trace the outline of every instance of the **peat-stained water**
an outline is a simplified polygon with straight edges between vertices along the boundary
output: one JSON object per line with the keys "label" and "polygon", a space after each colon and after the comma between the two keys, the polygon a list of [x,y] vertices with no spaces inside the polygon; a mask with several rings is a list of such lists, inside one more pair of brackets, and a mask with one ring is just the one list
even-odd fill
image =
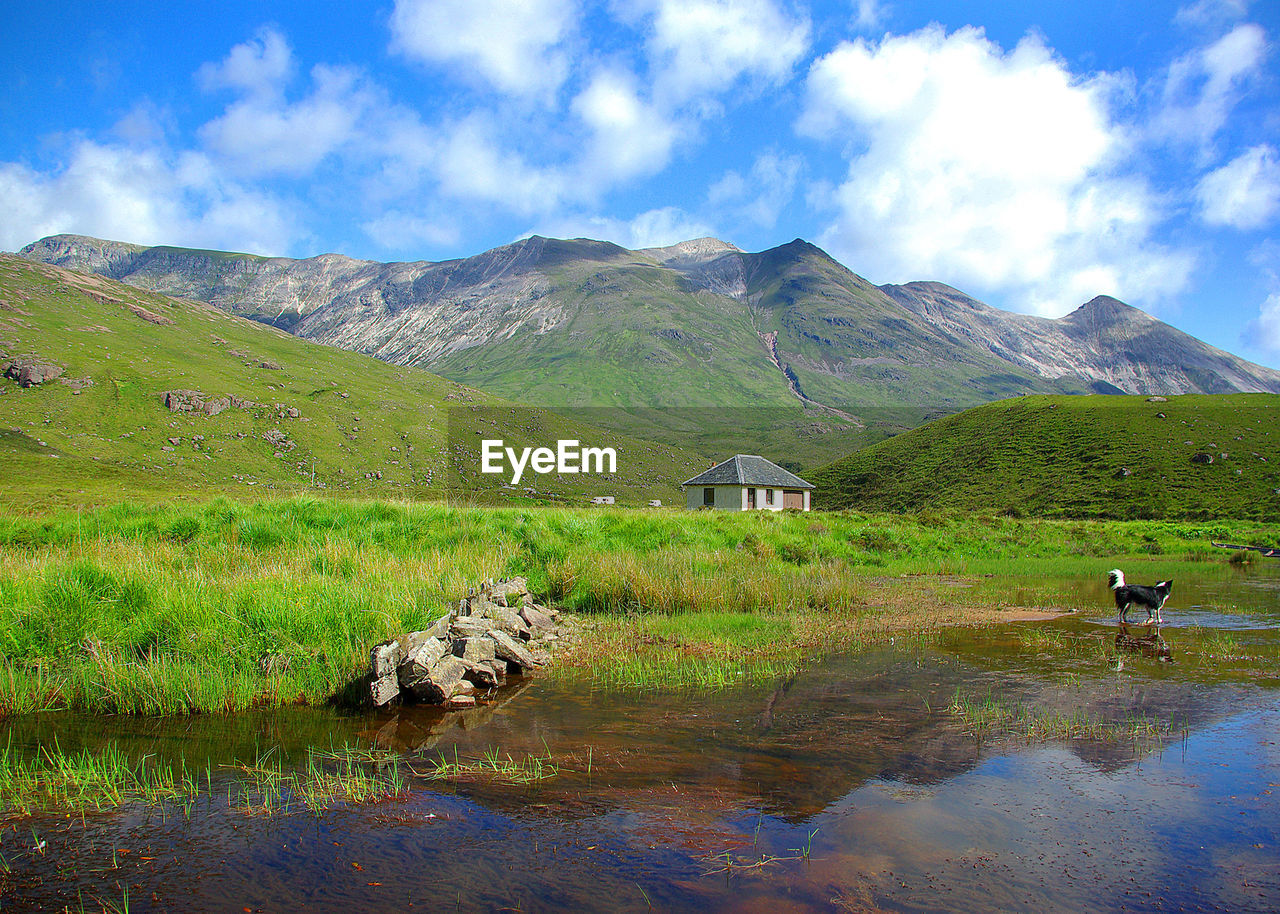
{"label": "peat-stained water", "polygon": [[[790,678],[713,694],[606,692],[541,679],[510,691],[495,705],[455,715],[409,708],[361,716],[311,709],[163,720],[40,715],[7,723],[10,752],[58,743],[64,751],[115,743],[135,757],[149,753],[212,771],[213,787],[189,807],[135,805],[111,812],[10,821],[0,832],[0,909],[173,910],[569,910],[1276,910],[1280,905],[1280,683],[1275,676],[1216,675],[1213,665],[1190,661],[1194,641],[1217,629],[1274,649],[1280,630],[1275,568],[1187,583],[1165,615],[1172,662],[1120,649],[1103,590],[1098,613],[913,638],[857,655],[828,658]],[[323,811],[256,812],[225,798],[234,767],[270,751],[297,762],[307,749],[357,743],[393,751],[418,773],[401,796]],[[948,708],[960,697],[1072,713],[1102,724],[1085,737],[1050,741],[970,729]],[[429,780],[432,759],[478,760],[495,752],[503,759],[543,758],[559,767],[558,775],[525,786],[479,777],[450,782]],[[1161,733],[1133,738],[1120,731],[1136,720]]]}

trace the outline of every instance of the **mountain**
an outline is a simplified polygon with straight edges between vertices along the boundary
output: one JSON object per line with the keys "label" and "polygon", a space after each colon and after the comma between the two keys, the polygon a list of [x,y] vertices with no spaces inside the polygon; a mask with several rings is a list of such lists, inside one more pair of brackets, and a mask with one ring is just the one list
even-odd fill
{"label": "mountain", "polygon": [[807,476],[817,487],[813,503],[830,508],[853,508],[870,511],[916,511],[937,508],[1049,516],[1129,518],[1237,518],[1273,521],[1280,517],[1280,468],[1275,447],[1280,440],[1280,397],[1272,394],[1225,394],[1143,398],[1131,396],[1027,396],[980,406],[938,420],[856,452]]}
{"label": "mountain", "polygon": [[[606,242],[532,237],[473,257],[440,263],[377,263],[328,254],[303,260],[127,244],[67,235],[43,239],[22,250],[23,257],[100,274],[151,290],[200,300],[313,340],[371,355],[393,364],[420,367],[501,396],[575,413],[614,428],[694,442],[707,452],[734,432],[810,463],[969,406],[1026,393],[1118,392],[1161,395],[1239,391],[1280,392],[1280,373],[1217,350],[1116,300],[1100,296],[1058,321],[1004,312],[935,282],[876,287],[803,240],[751,254],[712,238],[634,252]],[[737,409],[731,413],[698,414],[711,407]],[[641,413],[662,407],[666,416]]]}
{"label": "mountain", "polygon": [[[325,492],[357,497],[527,497],[584,503],[589,495],[615,495],[620,501],[677,500],[679,483],[705,468],[707,459],[679,449],[618,436],[538,408],[525,408],[429,373],[308,341],[193,300],[169,298],[108,279],[0,254],[0,499],[9,504],[96,501],[129,496],[164,500],[211,493]],[[616,473],[540,475],[529,469],[518,485],[479,473],[480,441],[498,438],[517,450],[575,439],[585,446],[616,448]]]}

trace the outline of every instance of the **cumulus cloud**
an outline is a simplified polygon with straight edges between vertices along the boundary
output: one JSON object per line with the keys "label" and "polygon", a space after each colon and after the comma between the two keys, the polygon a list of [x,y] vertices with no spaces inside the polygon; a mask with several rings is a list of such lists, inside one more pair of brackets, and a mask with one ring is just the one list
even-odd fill
{"label": "cumulus cloud", "polygon": [[529,161],[518,151],[502,142],[500,128],[491,117],[479,112],[440,129],[440,150],[432,170],[443,193],[448,196],[492,203],[517,213],[529,214],[554,209],[566,195],[566,179],[561,170],[553,166],[540,166]]}
{"label": "cumulus cloud", "polygon": [[1249,325],[1246,331],[1246,341],[1271,353],[1280,353],[1280,294],[1271,294],[1260,307],[1259,317]]}
{"label": "cumulus cloud", "polygon": [[378,94],[362,86],[355,70],[319,65],[312,70],[313,91],[297,102],[286,102],[282,95],[255,93],[229,106],[221,116],[203,125],[197,134],[210,150],[223,157],[237,173],[251,175],[281,174],[295,176],[309,173],[327,156],[361,136],[359,121],[379,104]]}
{"label": "cumulus cloud", "polygon": [[66,166],[53,173],[41,173],[16,163],[0,163],[0,209],[10,214],[0,227],[0,246],[15,249],[48,234],[75,233],[145,244],[173,244],[234,249],[257,253],[281,253],[299,236],[288,206],[271,195],[222,180],[206,156],[190,152],[171,155],[156,149],[141,150],[81,140],[70,150]]}
{"label": "cumulus cloud", "polygon": [[810,31],[808,18],[787,14],[772,0],[634,0],[621,6],[625,13],[637,18],[650,18],[652,22],[647,48],[652,59],[659,95],[679,102],[705,93],[725,91],[742,78],[761,80],[772,85],[789,77],[795,65],[808,50]]}
{"label": "cumulus cloud", "polygon": [[1183,289],[1191,267],[1190,256],[1155,245],[1150,233],[1162,217],[1160,201],[1141,178],[1118,172],[1128,148],[1123,130],[1111,121],[1108,105],[1117,83],[1105,77],[1078,79],[1037,37],[1029,36],[1007,53],[974,27],[949,33],[936,25],[908,35],[846,42],[816,62],[808,75],[806,108],[797,126],[803,133],[835,139],[851,150],[847,173],[828,201],[836,213],[820,240],[857,270],[894,282],[924,277],[1021,296],[1021,307],[1058,315],[1099,292],[1150,302]]}
{"label": "cumulus cloud", "polygon": [[855,0],[854,5],[855,9],[854,24],[855,29],[866,31],[879,27],[888,16],[888,8],[878,0]]}
{"label": "cumulus cloud", "polygon": [[629,220],[583,215],[573,215],[544,221],[534,230],[524,235],[538,234],[550,237],[572,238],[581,237],[610,241],[632,250],[653,247],[661,247],[696,238],[711,236],[715,233],[710,226],[676,207],[666,207],[642,212]]}
{"label": "cumulus cloud", "polygon": [[1180,144],[1195,145],[1207,152],[1216,136],[1239,101],[1247,85],[1261,70],[1267,51],[1265,31],[1254,23],[1245,23],[1236,26],[1228,33],[1210,44],[1180,57],[1169,66],[1163,87],[1161,108],[1153,122],[1152,131],[1157,138]]}
{"label": "cumulus cloud", "polygon": [[656,173],[667,165],[679,134],[675,123],[652,103],[642,98],[635,77],[623,70],[607,69],[596,73],[587,86],[572,102],[571,109],[585,126],[590,136],[589,144],[581,159],[582,177],[597,186],[605,186],[622,179]]}
{"label": "cumulus cloud", "polygon": [[711,206],[725,209],[747,219],[757,225],[771,229],[776,224],[783,209],[793,198],[803,163],[801,157],[773,151],[759,156],[746,176],[737,171],[729,171],[709,189],[708,201]]}
{"label": "cumulus cloud", "polygon": [[1227,164],[1203,177],[1197,186],[1196,193],[1201,209],[1201,218],[1210,225],[1227,226],[1239,229],[1257,229],[1268,224],[1280,208],[1280,160],[1275,149],[1268,145],[1260,145],[1251,148]]}
{"label": "cumulus cloud", "polygon": [[569,73],[571,59],[565,45],[575,29],[578,5],[572,0],[397,0],[390,22],[393,48],[414,59],[448,68],[458,67],[464,77],[474,75],[501,92],[511,96],[551,98]]}
{"label": "cumulus cloud", "polygon": [[277,94],[293,72],[292,50],[284,36],[277,30],[268,26],[259,30],[253,39],[234,46],[225,59],[218,63],[204,63],[197,72],[197,79],[204,90],[233,89],[257,96]]}

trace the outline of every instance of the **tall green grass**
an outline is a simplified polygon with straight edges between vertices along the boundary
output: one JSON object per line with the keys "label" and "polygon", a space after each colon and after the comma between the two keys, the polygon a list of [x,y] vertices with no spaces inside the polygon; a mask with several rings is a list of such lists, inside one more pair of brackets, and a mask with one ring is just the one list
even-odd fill
{"label": "tall green grass", "polygon": [[[301,499],[249,504],[218,498],[196,506],[158,507],[124,503],[92,511],[26,516],[0,513],[0,715],[59,708],[150,714],[190,713],[331,700],[363,670],[372,643],[434,622],[466,588],[485,578],[524,573],[535,591],[570,610],[612,617],[654,615],[731,629],[731,617],[793,618],[798,614],[866,622],[889,610],[898,616],[907,600],[920,621],[960,604],[991,604],[1005,588],[983,591],[984,574],[1033,580],[1065,575],[1101,575],[1114,564],[1149,565],[1152,574],[1172,577],[1186,566],[1218,561],[1227,573],[1227,553],[1211,548],[1209,540],[1280,541],[1280,526],[1248,522],[1187,523],[1051,521],[936,513],[916,515],[718,513],[665,511],[514,508]],[[950,591],[937,582],[945,575],[962,575],[980,586]],[[1059,594],[1028,592],[1023,605],[1062,599]]]}

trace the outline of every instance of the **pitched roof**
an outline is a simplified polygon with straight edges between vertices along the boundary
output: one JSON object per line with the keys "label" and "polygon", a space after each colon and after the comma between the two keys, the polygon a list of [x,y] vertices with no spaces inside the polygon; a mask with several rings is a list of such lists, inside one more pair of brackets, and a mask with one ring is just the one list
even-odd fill
{"label": "pitched roof", "polygon": [[700,486],[733,485],[756,486],[814,490],[815,486],[764,458],[756,455],[736,455],[701,474],[685,481],[684,485]]}

